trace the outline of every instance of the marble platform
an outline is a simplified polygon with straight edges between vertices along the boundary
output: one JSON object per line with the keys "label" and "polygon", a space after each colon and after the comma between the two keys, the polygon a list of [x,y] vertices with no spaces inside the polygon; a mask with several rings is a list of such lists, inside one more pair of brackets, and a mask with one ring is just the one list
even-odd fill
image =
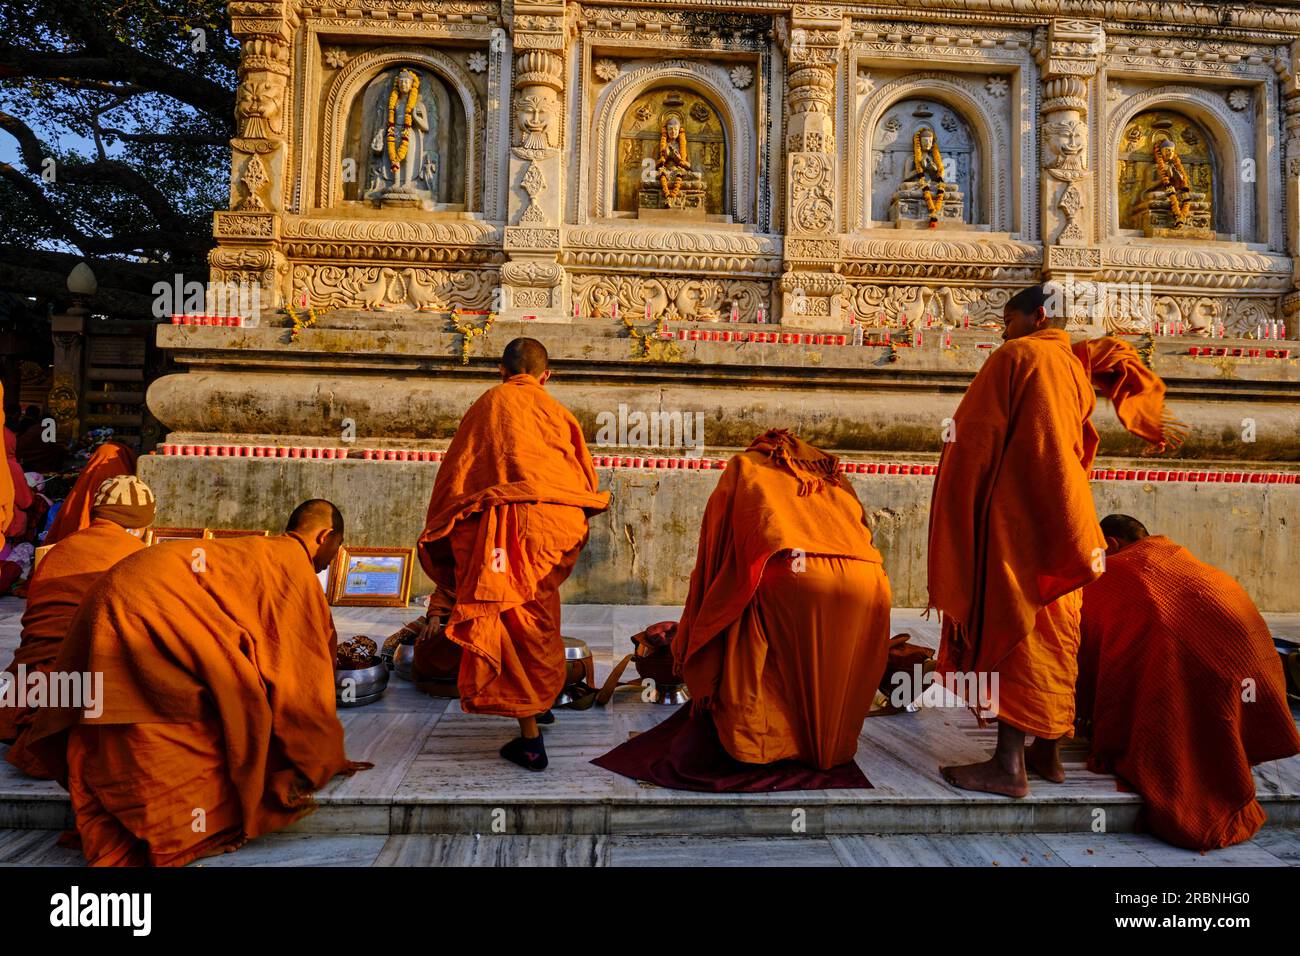
{"label": "marble platform", "polygon": [[[1131,833],[1141,798],[1118,791],[1113,778],[1087,772],[1081,745],[1066,747],[1067,781],[1059,786],[1035,780],[1032,796],[1016,801],[948,787],[936,770],[941,763],[977,760],[988,754],[996,731],[979,727],[966,709],[935,708],[865,721],[857,758],[873,789],[767,794],[696,794],[643,785],[592,766],[589,760],[664,718],[671,709],[642,702],[635,692],[621,692],[607,708],[557,712],[557,723],[545,730],[551,767],[541,775],[516,768],[497,757],[496,748],[515,734],[513,721],[464,714],[456,702],[429,698],[395,677],[381,702],[341,712],[350,758],[375,762],[375,769],[332,781],[318,794],[320,809],[287,833],[257,841],[230,860],[255,865],[259,846],[278,859],[276,846],[301,863],[532,862],[611,866],[644,858],[687,860],[704,847],[718,847],[723,858],[759,860],[789,844],[788,863],[887,865],[891,862],[1050,865],[1119,862],[1168,864],[1170,847]],[[0,762],[0,862],[51,861],[53,830],[70,824],[66,794],[53,783],[28,780]],[[1300,757],[1256,768],[1258,790],[1270,825],[1251,844],[1196,859],[1266,863],[1300,861]],[[600,680],[630,646],[629,636],[653,621],[676,619],[677,607],[569,605],[564,608],[564,632],[591,645]],[[418,611],[339,608],[335,616],[341,638],[362,633],[381,639]],[[937,627],[914,610],[894,610],[893,632],[909,631],[922,643],[937,644]],[[7,659],[17,641],[21,602],[4,598],[0,603],[0,657]],[[1270,615],[1274,631],[1300,641],[1300,615]],[[1101,818],[1106,832],[1093,831]]]}

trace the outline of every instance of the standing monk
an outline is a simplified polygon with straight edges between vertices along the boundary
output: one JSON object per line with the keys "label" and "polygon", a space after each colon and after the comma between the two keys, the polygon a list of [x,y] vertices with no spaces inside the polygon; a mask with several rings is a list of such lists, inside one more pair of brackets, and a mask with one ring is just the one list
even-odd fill
{"label": "standing monk", "polygon": [[1300,754],[1300,740],[1287,698],[1284,672],[1268,626],[1245,590],[1230,575],[1202,562],[1165,536],[1151,535],[1136,518],[1112,514],[1100,522],[1107,543],[1106,573],[1083,589],[1082,638],[1078,691],[1079,711],[1090,740],[1089,770],[1114,773],[1144,797],[1143,821],[1147,829],[1168,842],[1202,852],[1248,840],[1264,823],[1267,817],[1257,798],[1252,765]]}
{"label": "standing monk", "polygon": [[[692,698],[690,719],[685,709],[594,762],[607,769],[674,788],[701,790],[776,790],[868,785],[852,764],[861,729],[887,664],[891,590],[857,495],[837,469],[838,459],[784,430],[770,430],[732,459],[706,504],[690,588],[673,643],[677,671],[684,676]],[[839,775],[824,772],[841,766]]]}
{"label": "standing monk", "polygon": [[[150,488],[133,476],[121,476],[104,481],[94,498],[89,526],[68,536],[47,554],[30,579],[19,647],[5,672],[18,688],[27,682],[30,675],[49,672],[81,601],[99,578],[119,561],[145,547],[140,535],[128,529],[145,529],[154,522],[155,500]],[[20,768],[40,771],[38,765],[26,754],[25,735],[37,712],[36,706],[19,707],[0,698],[0,742],[13,744],[6,759]]]}
{"label": "standing monk", "polygon": [[[1004,345],[988,357],[957,408],[935,481],[930,512],[928,559],[930,604],[943,614],[939,671],[975,677],[998,717],[998,744],[992,759],[982,763],[941,768],[946,780],[958,787],[1020,797],[1029,793],[1026,765],[1053,783],[1064,779],[1057,742],[1073,730],[1081,597],[1079,589],[1102,573],[1105,543],[1097,520],[1087,474],[1099,442],[1090,418],[1096,403],[1094,384],[1113,400],[1117,415],[1129,430],[1162,448],[1182,441],[1163,410],[1164,383],[1143,366],[1134,348],[1117,339],[1105,338],[1072,347],[1059,306],[1041,284],[1019,292],[1004,306]],[[1026,735],[1036,738],[1026,755]]]}
{"label": "standing monk", "polygon": [[343,518],[330,502],[312,499],[293,511],[284,536],[172,541],[152,546],[117,563],[91,588],[73,620],[53,669],[60,674],[102,677],[103,692],[94,711],[75,701],[41,709],[28,735],[28,752],[69,789],[83,851],[91,865],[176,865],[235,848],[251,838],[283,828],[314,809],[313,793],[336,775],[365,767],[346,760],[342,728],[336,713],[333,671],[336,639],[330,610],[316,574],[328,567],[343,540]]}
{"label": "standing monk", "polygon": [[569,575],[588,537],[588,517],[608,508],[608,493],[598,491],[596,474],[579,425],[573,415],[544,390],[551,375],[545,346],[532,338],[517,338],[507,345],[499,367],[502,383],[483,394],[465,414],[438,470],[424,532],[417,545],[421,563],[428,576],[454,600],[444,635],[463,650],[457,678],[461,704],[466,712],[514,717],[519,721],[520,736],[502,747],[501,756],[531,770],[543,770],[548,763],[538,724],[563,689],[566,669],[560,626],[559,586]]}
{"label": "standing monk", "polygon": [[[4,532],[14,517],[15,501],[15,487],[7,461],[0,461],[0,537]],[[4,398],[3,385],[0,383],[0,431],[4,431],[4,419],[3,404]],[[4,451],[0,448],[0,455],[5,455]],[[3,547],[3,541],[0,541],[0,547]]]}

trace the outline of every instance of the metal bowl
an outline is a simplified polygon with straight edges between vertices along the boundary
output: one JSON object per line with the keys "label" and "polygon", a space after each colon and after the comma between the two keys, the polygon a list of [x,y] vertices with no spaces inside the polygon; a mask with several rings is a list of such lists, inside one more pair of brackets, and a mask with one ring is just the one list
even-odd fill
{"label": "metal bowl", "polygon": [[389,680],[388,667],[383,663],[378,661],[371,666],[362,668],[335,670],[336,704],[340,707],[351,707],[362,706],[377,701],[383,696]]}
{"label": "metal bowl", "polygon": [[414,641],[403,640],[394,650],[392,661],[393,670],[399,678],[409,681],[413,680],[412,673],[412,667],[414,659]]}
{"label": "metal bowl", "polygon": [[588,662],[592,661],[593,656],[589,646],[582,640],[569,637],[563,637],[566,666],[566,686],[582,683],[588,674]]}
{"label": "metal bowl", "polygon": [[685,703],[691,698],[681,677],[673,673],[674,658],[670,652],[633,657],[633,663],[640,678],[652,682],[645,697],[652,703],[671,705]]}

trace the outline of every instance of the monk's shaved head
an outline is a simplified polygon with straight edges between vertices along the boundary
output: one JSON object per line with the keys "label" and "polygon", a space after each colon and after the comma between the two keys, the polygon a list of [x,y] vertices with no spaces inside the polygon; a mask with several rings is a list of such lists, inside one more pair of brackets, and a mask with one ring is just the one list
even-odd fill
{"label": "monk's shaved head", "polygon": [[290,515],[286,528],[287,533],[304,533],[319,530],[329,530],[340,535],[344,529],[344,521],[341,511],[330,501],[323,499],[310,499],[299,504]]}
{"label": "monk's shaved head", "polygon": [[1131,516],[1120,514],[1110,514],[1100,521],[1103,534],[1108,540],[1113,539],[1123,545],[1132,544],[1148,536],[1149,532],[1141,522]]}
{"label": "monk's shaved head", "polygon": [[536,338],[520,337],[511,341],[504,350],[499,368],[503,383],[515,375],[526,374],[544,385],[550,377],[549,358],[546,348]]}
{"label": "monk's shaved head", "polygon": [[287,523],[286,533],[297,535],[307,549],[315,570],[321,572],[329,568],[343,543],[344,521],[340,510],[332,503],[324,499],[311,499],[303,502],[294,509]]}
{"label": "monk's shaved head", "polygon": [[1064,329],[1066,325],[1066,316],[1063,308],[1059,289],[1051,284],[1039,284],[1022,290],[1011,297],[1005,305],[1003,319],[1005,327],[1003,337],[1007,341],[1047,329]]}
{"label": "monk's shaved head", "polygon": [[535,339],[526,337],[520,337],[511,341],[504,350],[501,361],[502,369],[510,375],[527,374],[539,379],[549,368],[549,357],[546,349],[542,343]]}

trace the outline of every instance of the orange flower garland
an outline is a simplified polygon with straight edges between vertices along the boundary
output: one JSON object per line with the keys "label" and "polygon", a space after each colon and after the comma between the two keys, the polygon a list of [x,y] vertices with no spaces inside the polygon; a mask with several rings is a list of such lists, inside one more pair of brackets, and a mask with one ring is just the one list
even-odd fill
{"label": "orange flower garland", "polygon": [[407,97],[404,114],[400,146],[397,145],[395,132],[396,106],[399,94],[398,86],[401,73],[394,79],[388,102],[386,133],[387,149],[391,168],[395,175],[408,152],[410,137],[410,127],[414,108],[418,100],[419,86],[419,75],[405,70],[412,78],[412,85]]}

